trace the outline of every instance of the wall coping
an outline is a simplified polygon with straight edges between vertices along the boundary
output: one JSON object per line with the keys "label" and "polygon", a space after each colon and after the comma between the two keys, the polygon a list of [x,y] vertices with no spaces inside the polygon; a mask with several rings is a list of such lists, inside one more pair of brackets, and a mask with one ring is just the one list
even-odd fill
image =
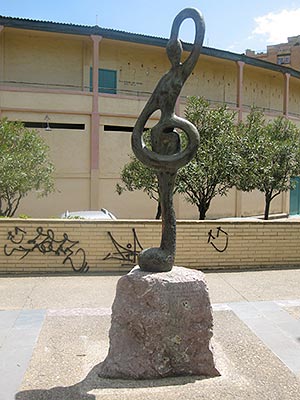
{"label": "wall coping", "polygon": [[[160,225],[162,220],[146,219],[128,219],[106,220],[69,219],[55,218],[7,218],[3,217],[5,218],[0,218],[0,224],[9,222],[40,223],[45,223],[52,224],[50,223],[71,224],[117,224],[115,225],[124,224],[135,224],[133,223],[142,224],[149,224]],[[233,225],[237,224],[246,225],[265,225],[271,224],[288,225],[292,224],[295,225],[300,224],[300,220],[287,219],[277,220],[272,219],[268,220],[257,219],[257,220],[240,219],[234,220],[225,220],[221,219],[217,220],[211,220],[208,219],[204,220],[177,220],[177,225],[193,225],[204,224],[227,225]]]}

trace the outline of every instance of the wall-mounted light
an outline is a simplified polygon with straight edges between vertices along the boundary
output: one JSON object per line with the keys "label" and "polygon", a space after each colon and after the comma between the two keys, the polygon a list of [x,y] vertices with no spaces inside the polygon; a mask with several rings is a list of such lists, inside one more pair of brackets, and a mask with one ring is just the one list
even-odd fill
{"label": "wall-mounted light", "polygon": [[46,123],[46,126],[45,131],[52,131],[51,127],[50,126],[50,118],[47,114],[44,119]]}

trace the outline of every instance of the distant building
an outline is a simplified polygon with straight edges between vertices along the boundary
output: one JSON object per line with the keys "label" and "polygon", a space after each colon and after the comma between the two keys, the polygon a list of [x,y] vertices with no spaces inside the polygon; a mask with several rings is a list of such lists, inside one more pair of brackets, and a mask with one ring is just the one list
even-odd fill
{"label": "distant building", "polygon": [[[27,196],[22,203],[19,212],[35,217],[57,216],[67,211],[107,209],[119,218],[151,218],[155,216],[156,204],[142,192],[125,193],[120,197],[116,192],[116,184],[120,182],[120,173],[131,152],[130,140],[133,127],[140,113],[159,79],[171,67],[165,50],[167,39],[107,29],[96,26],[86,26],[6,17],[0,16],[0,115],[9,119],[23,121],[27,127],[36,128],[49,145],[51,157],[56,167],[55,176],[56,192],[43,199],[37,199],[33,193]],[[276,65],[276,56],[273,63],[243,55],[204,46],[196,67],[184,86],[177,104],[176,114],[184,116],[187,95],[203,96],[213,105],[225,104],[236,112],[237,120],[245,119],[253,105],[264,111],[269,119],[283,114],[300,126],[300,71],[300,67],[300,52],[297,59],[295,51],[300,49],[294,42],[290,53],[292,69],[286,64]],[[251,215],[262,213],[264,204],[263,193],[242,193],[233,188],[227,197],[219,197],[213,200],[207,217]],[[185,202],[179,194],[174,199],[177,218],[182,219],[198,219],[198,210]],[[272,213],[289,212],[289,193],[277,197],[272,204]],[[153,114],[149,121],[148,128],[157,123],[159,115]],[[184,58],[189,54],[192,45],[184,43]]]}
{"label": "distant building", "polygon": [[300,35],[296,36],[288,37],[288,42],[274,45],[267,46],[267,53],[261,52],[257,53],[249,49],[246,50],[246,54],[247,56],[262,60],[271,62],[279,65],[283,65],[300,71]]}

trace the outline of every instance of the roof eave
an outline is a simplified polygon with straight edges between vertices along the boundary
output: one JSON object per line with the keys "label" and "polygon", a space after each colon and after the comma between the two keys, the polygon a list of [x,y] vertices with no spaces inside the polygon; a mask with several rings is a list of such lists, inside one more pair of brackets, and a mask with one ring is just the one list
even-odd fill
{"label": "roof eave", "polygon": [[[49,32],[67,34],[88,36],[93,35],[98,35],[108,39],[117,40],[159,47],[166,47],[168,39],[140,34],[132,33],[95,26],[89,26],[45,21],[41,21],[17,18],[0,16],[0,25],[12,28],[44,31]],[[274,72],[288,73],[292,76],[300,78],[300,72],[288,67],[278,65],[267,61],[254,58],[245,55],[203,46],[202,54],[209,56],[228,60],[229,61],[242,61],[249,65],[276,71]],[[189,43],[183,43],[183,49],[187,51],[191,50],[193,45]]]}

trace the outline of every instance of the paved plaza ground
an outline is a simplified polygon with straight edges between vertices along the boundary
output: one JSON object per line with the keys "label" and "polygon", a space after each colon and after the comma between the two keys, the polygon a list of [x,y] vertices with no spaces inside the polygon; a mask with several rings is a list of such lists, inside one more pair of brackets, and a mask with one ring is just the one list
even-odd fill
{"label": "paved plaza ground", "polygon": [[97,366],[106,356],[108,349],[108,334],[111,308],[117,282],[120,276],[93,275],[22,277],[0,277],[0,400],[136,400],[167,400],[171,399],[208,400],[250,399],[257,400],[300,400],[300,269],[223,272],[212,272],[206,273],[214,315],[214,345],[217,363],[221,376],[216,378],[186,377],[148,381],[111,380],[99,378],[97,374]]}

